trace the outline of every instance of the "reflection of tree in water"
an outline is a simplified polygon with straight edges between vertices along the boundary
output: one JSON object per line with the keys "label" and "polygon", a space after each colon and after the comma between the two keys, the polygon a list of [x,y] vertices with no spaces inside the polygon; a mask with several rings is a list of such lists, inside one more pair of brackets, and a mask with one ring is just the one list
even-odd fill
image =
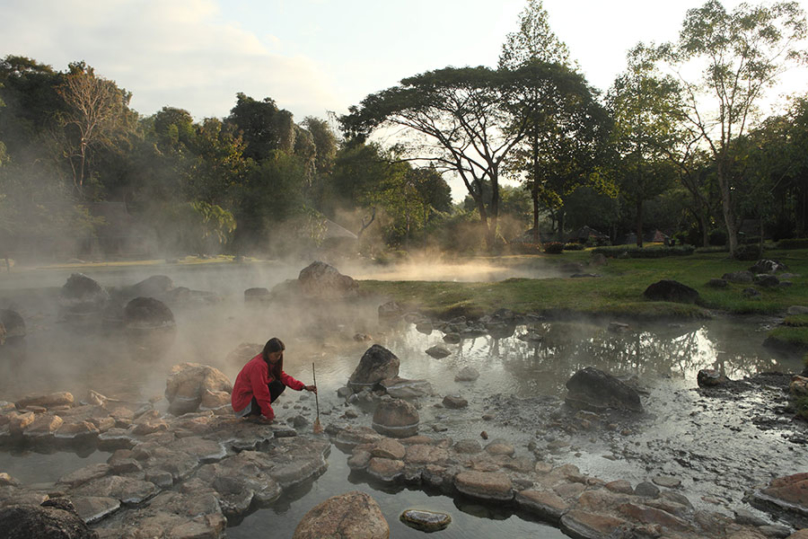
{"label": "reflection of tree in water", "polygon": [[[723,323],[715,323],[708,326],[661,326],[651,329],[614,332],[593,324],[566,322],[555,322],[517,328],[517,338],[498,340],[491,344],[491,352],[501,359],[502,364],[513,376],[519,394],[558,394],[563,392],[566,381],[576,372],[585,367],[594,367],[619,377],[634,376],[646,380],[663,377],[695,380],[698,370],[706,368],[718,369],[734,379],[773,369],[776,365],[769,355],[759,353],[761,347],[747,327]],[[539,334],[542,340],[520,340],[518,335]]]}

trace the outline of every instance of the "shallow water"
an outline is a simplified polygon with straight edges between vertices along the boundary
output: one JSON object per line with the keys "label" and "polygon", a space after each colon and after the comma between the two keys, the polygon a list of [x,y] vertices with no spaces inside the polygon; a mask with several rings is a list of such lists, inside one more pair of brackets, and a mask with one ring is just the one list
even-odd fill
{"label": "shallow water", "polygon": [[[527,455],[527,444],[538,444],[542,459],[555,463],[574,463],[583,471],[606,480],[626,479],[635,484],[663,474],[681,478],[684,493],[696,505],[709,503],[708,509],[730,511],[742,504],[743,491],[772,477],[806,470],[808,459],[801,447],[788,441],[788,418],[777,430],[757,428],[755,421],[767,401],[778,395],[754,394],[732,403],[714,401],[697,393],[696,373],[703,368],[717,368],[733,379],[768,371],[797,372],[803,369],[800,358],[779,356],[761,345],[774,320],[762,318],[728,318],[673,325],[635,325],[615,334],[605,323],[539,322],[516,327],[513,336],[495,339],[487,335],[447,346],[453,354],[438,361],[423,352],[434,344],[444,344],[439,331],[426,335],[407,324],[394,329],[378,325],[377,302],[357,302],[341,308],[329,301],[317,307],[279,303],[262,309],[243,304],[243,289],[258,286],[269,288],[298,274],[300,267],[202,265],[183,268],[110,268],[84,272],[106,286],[130,285],[156,273],[169,273],[176,286],[219,292],[225,300],[215,305],[197,304],[173,307],[177,328],[176,340],[161,359],[142,357],[120,334],[97,327],[76,327],[59,319],[56,294],[71,270],[42,274],[0,276],[0,305],[18,309],[26,319],[28,359],[17,373],[0,372],[0,400],[14,400],[30,392],[71,391],[80,399],[89,388],[134,403],[162,395],[171,365],[185,362],[211,364],[233,379],[248,357],[226,358],[240,343],[262,343],[274,335],[286,341],[285,372],[309,384],[313,362],[316,366],[323,423],[340,422],[345,406],[335,391],[344,385],[370,343],[382,344],[401,358],[400,377],[429,380],[437,395],[421,399],[422,432],[444,436],[480,439],[480,433],[513,441],[519,455]],[[560,408],[566,382],[577,370],[591,365],[621,377],[632,377],[646,392],[642,400],[647,413],[624,425],[626,432],[565,433],[547,430],[546,417]],[[254,520],[258,529],[281,514],[290,532],[305,511],[331,495],[371,486],[351,481],[343,462],[347,457],[334,449],[329,470],[283,512],[277,508],[260,510],[231,531],[238,534]],[[374,489],[370,495],[384,498],[385,515],[392,526],[401,511],[413,506],[460,514],[446,534],[466,530],[462,536],[503,521],[479,519],[458,510],[451,499],[408,490],[391,495]],[[52,455],[0,455],[0,469],[27,483],[46,483],[91,462],[71,453]],[[289,391],[275,406],[280,421],[301,413],[313,419],[313,398]],[[510,514],[506,521],[516,536],[543,533],[543,526]],[[470,402],[466,409],[448,410],[438,406],[444,395],[460,394]],[[476,382],[454,382],[455,373],[469,365],[483,374]],[[372,409],[363,408],[354,424],[369,425]],[[542,449],[555,440],[567,444],[561,452]],[[540,343],[519,339],[529,332],[541,335]],[[356,333],[370,335],[371,341],[355,342]],[[86,458],[104,460],[105,454],[96,452]],[[483,413],[496,417],[484,422]]]}
{"label": "shallow water", "polygon": [[304,485],[269,508],[258,510],[227,530],[228,539],[264,537],[291,538],[297,525],[310,509],[334,495],[352,491],[366,492],[378,503],[390,529],[390,537],[405,539],[424,538],[424,532],[413,529],[400,522],[399,517],[406,509],[423,509],[445,513],[451,516],[452,522],[446,529],[430,533],[429,537],[441,539],[486,539],[494,537],[529,537],[539,539],[554,539],[568,537],[556,528],[531,519],[528,515],[515,513],[506,507],[483,506],[467,500],[450,498],[445,496],[411,489],[368,484],[363,478],[352,475],[346,463],[347,456],[334,448],[328,458],[328,470],[311,484]]}

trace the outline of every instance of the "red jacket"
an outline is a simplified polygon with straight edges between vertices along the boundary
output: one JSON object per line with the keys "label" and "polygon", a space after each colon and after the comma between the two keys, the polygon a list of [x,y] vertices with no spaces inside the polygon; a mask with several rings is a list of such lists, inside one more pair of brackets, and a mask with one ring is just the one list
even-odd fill
{"label": "red jacket", "polygon": [[[262,354],[258,354],[247,363],[238,374],[234,385],[231,397],[231,404],[234,411],[241,411],[249,405],[253,397],[255,397],[261,409],[262,415],[268,419],[274,419],[274,413],[271,406],[271,400],[268,384],[275,379],[270,373],[269,366],[263,358]],[[284,385],[298,391],[304,388],[305,384],[282,372],[280,380]]]}

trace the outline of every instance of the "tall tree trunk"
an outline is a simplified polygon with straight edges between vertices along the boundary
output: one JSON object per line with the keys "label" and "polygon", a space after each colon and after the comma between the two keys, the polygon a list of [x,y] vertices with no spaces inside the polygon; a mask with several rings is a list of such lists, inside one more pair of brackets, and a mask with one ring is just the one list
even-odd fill
{"label": "tall tree trunk", "polygon": [[531,195],[533,206],[533,242],[537,244],[540,242],[540,238],[538,226],[539,220],[539,204],[538,189],[535,180],[533,187],[531,191]]}
{"label": "tall tree trunk", "polygon": [[717,172],[719,187],[721,193],[722,211],[727,231],[730,256],[734,257],[738,249],[738,229],[732,204],[731,192],[728,175],[725,164],[725,158],[718,160],[718,167]]}

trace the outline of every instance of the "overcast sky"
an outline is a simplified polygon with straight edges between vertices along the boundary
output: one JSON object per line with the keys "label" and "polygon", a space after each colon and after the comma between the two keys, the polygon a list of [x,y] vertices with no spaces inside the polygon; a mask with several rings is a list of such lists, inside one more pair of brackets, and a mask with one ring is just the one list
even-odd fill
{"label": "overcast sky", "polygon": [[[147,116],[168,105],[189,110],[196,119],[226,116],[234,104],[237,91],[258,99],[270,97],[300,120],[309,115],[325,118],[327,110],[343,113],[370,93],[395,85],[403,77],[448,66],[495,65],[507,32],[517,31],[518,14],[526,7],[526,0],[131,0],[0,0],[0,57],[10,54],[27,56],[63,71],[71,61],[85,60],[100,75],[133,92],[131,107]],[[625,66],[625,52],[639,41],[667,41],[675,38],[687,9],[703,5],[703,1],[685,0],[652,3],[645,0],[544,0],[553,30],[567,46],[592,85],[605,91]],[[728,0],[724,4],[729,10],[739,2]]]}

